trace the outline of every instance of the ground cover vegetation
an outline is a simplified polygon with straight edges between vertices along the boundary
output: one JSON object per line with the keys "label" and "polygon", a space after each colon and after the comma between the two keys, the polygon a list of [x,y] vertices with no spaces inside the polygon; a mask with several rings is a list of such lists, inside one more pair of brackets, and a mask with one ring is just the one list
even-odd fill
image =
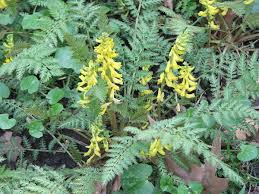
{"label": "ground cover vegetation", "polygon": [[67,0],[0,0],[0,194],[166,194],[237,193],[242,194],[259,192],[259,65],[258,54],[259,0],[253,0],[172,0],[105,0],[101,1]]}

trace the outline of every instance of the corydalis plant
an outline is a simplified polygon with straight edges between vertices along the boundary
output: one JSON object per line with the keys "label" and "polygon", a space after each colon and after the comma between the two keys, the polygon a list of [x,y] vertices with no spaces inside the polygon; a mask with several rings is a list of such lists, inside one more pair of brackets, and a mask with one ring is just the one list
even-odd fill
{"label": "corydalis plant", "polygon": [[121,67],[121,63],[113,60],[118,55],[114,49],[114,44],[113,39],[108,36],[105,32],[101,37],[97,39],[97,42],[100,43],[94,50],[97,55],[96,61],[89,61],[88,66],[82,67],[84,68],[80,71],[81,73],[80,77],[81,82],[79,82],[77,89],[83,93],[82,99],[79,103],[84,106],[90,102],[89,98],[88,93],[91,88],[97,84],[99,78],[101,78],[107,83],[109,96],[109,101],[112,102],[115,100],[115,92],[120,90],[119,85],[123,85],[123,79],[121,74],[117,72]]}
{"label": "corydalis plant", "polygon": [[[187,48],[187,47],[190,42],[190,35],[188,32],[184,32],[178,36],[175,43],[170,52],[169,56],[169,60],[167,63],[165,70],[161,75],[160,73],[160,77],[158,81],[158,85],[162,85],[161,86],[158,91],[157,101],[162,103],[164,95],[163,89],[166,85],[167,86],[174,89],[180,96],[188,98],[192,98],[195,96],[193,92],[196,88],[197,84],[196,82],[196,78],[193,77],[192,73],[193,67],[189,66],[184,60],[183,56],[185,55]],[[178,63],[183,63],[184,65],[183,66]]]}
{"label": "corydalis plant", "polygon": [[9,34],[8,36],[7,34],[7,38],[6,42],[3,43],[5,58],[4,64],[10,63],[13,59],[10,55],[11,55],[14,45],[13,34]]}
{"label": "corydalis plant", "polygon": [[[219,30],[220,26],[217,24],[215,24],[215,19],[218,13],[219,14],[223,16],[227,15],[228,9],[227,7],[217,7],[217,5],[215,5],[219,2],[216,0],[201,0],[199,1],[205,9],[204,11],[201,11],[197,14],[202,17],[206,17],[208,21],[208,26],[213,30]],[[255,0],[245,0],[242,2],[246,5],[249,5],[253,3]]]}

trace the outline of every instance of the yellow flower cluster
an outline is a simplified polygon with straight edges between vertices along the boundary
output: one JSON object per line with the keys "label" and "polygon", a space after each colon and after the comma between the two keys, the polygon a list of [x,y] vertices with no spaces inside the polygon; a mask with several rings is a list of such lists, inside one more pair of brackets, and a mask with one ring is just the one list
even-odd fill
{"label": "yellow flower cluster", "polygon": [[88,146],[86,146],[89,150],[83,155],[85,156],[89,156],[91,157],[87,160],[87,164],[91,163],[92,159],[96,156],[101,157],[101,154],[99,144],[102,143],[105,150],[106,151],[108,151],[109,148],[108,139],[109,138],[105,137],[102,135],[100,134],[104,131],[98,126],[94,125],[92,125],[91,128],[92,137],[90,141],[92,143]]}
{"label": "yellow flower cluster", "polygon": [[98,70],[101,74],[102,79],[104,79],[107,83],[109,89],[110,97],[110,101],[114,100],[114,96],[116,91],[119,91],[119,85],[123,85],[123,81],[122,76],[121,74],[117,72],[121,67],[121,63],[119,62],[115,62],[114,60],[117,56],[118,55],[114,49],[114,43],[112,38],[108,37],[108,34],[104,33],[96,42],[101,43],[96,47],[95,48],[95,52],[97,53],[97,57],[96,62],[101,64],[101,66]]}
{"label": "yellow flower cluster", "polygon": [[[200,2],[203,6],[206,9],[203,11],[201,11],[197,14],[202,17],[207,17],[208,21],[208,24],[212,30],[217,30],[219,29],[219,25],[215,24],[215,22],[214,21],[217,14],[222,14],[220,15],[225,16],[227,14],[228,10],[228,8],[220,8],[215,6],[214,4],[217,3],[217,0],[200,0]],[[242,2],[246,5],[252,4],[256,0],[245,0]]]}
{"label": "yellow flower cluster", "polygon": [[150,157],[154,157],[158,154],[162,155],[166,155],[165,154],[164,148],[165,149],[169,151],[172,149],[172,145],[170,144],[166,145],[162,145],[161,140],[158,138],[156,138],[150,145],[148,153],[144,153],[144,151],[141,152],[141,154],[144,158],[145,156]]}
{"label": "yellow flower cluster", "polygon": [[192,70],[195,69],[191,67],[186,63],[185,62],[183,67],[177,63],[185,61],[184,60],[183,56],[186,52],[187,46],[189,42],[190,38],[190,35],[186,32],[184,32],[178,36],[175,43],[170,52],[169,56],[169,60],[167,63],[165,71],[161,74],[157,84],[161,84],[161,89],[160,87],[158,91],[157,100],[158,102],[162,102],[164,98],[164,95],[163,88],[165,85],[174,89],[180,96],[188,98],[191,98],[195,96],[193,92],[196,88],[197,84],[195,79],[192,74]]}
{"label": "yellow flower cluster", "polygon": [[0,0],[0,9],[3,9],[7,7],[8,6],[5,0]]}
{"label": "yellow flower cluster", "polygon": [[7,34],[7,38],[6,42],[3,43],[4,49],[4,53],[6,57],[5,58],[4,64],[10,63],[13,59],[12,57],[8,56],[9,55],[10,55],[14,46],[13,35],[14,34],[9,34],[8,36]]}
{"label": "yellow flower cluster", "polygon": [[203,11],[201,11],[197,14],[202,17],[207,17],[208,21],[208,24],[212,30],[217,30],[219,29],[219,25],[215,24],[214,20],[215,20],[216,15],[219,14],[223,15],[223,16],[227,14],[228,8],[219,8],[213,5],[213,4],[217,2],[217,0],[200,0],[200,2],[203,6],[206,9]]}
{"label": "yellow flower cluster", "polygon": [[88,64],[88,66],[84,66],[80,71],[81,75],[79,77],[81,81],[78,84],[77,90],[83,93],[83,97],[79,102],[81,106],[85,107],[90,101],[87,95],[88,91],[94,86],[97,84],[97,76],[98,78],[97,71],[97,67],[91,59]]}
{"label": "yellow flower cluster", "polygon": [[123,83],[122,75],[117,72],[121,67],[121,65],[119,62],[115,62],[114,59],[118,54],[115,52],[113,39],[108,37],[108,34],[105,33],[96,41],[101,44],[97,45],[94,50],[97,55],[96,61],[90,60],[88,65],[84,66],[80,71],[80,75],[79,77],[81,81],[78,84],[77,90],[83,93],[82,99],[79,102],[82,107],[86,107],[86,106],[90,101],[88,94],[89,90],[96,85],[98,81],[98,77],[101,76],[103,80],[108,84],[109,92],[110,102],[106,103],[101,106],[101,116],[106,112],[107,108],[111,103],[111,102],[115,100],[115,92],[119,90],[119,85],[122,85]]}
{"label": "yellow flower cluster", "polygon": [[[151,79],[152,81],[153,72],[149,71],[149,67],[148,65],[144,65],[142,68],[142,70],[146,72],[148,74],[142,78],[141,77],[140,83],[144,86],[148,86],[148,82],[149,83]],[[152,103],[150,98],[146,103],[144,107],[144,108],[148,113],[152,108]],[[153,93],[153,91],[149,89],[144,89],[146,90],[141,91],[141,96],[149,95]]]}

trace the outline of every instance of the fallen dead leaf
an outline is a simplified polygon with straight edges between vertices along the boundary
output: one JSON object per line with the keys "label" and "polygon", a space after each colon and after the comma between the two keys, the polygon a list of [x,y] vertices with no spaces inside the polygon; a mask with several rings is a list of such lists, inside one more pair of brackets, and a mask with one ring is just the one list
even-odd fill
{"label": "fallen dead leaf", "polygon": [[106,185],[105,185],[101,183],[97,182],[95,185],[96,191],[92,194],[107,194],[106,189]]}
{"label": "fallen dead leaf", "polygon": [[245,140],[248,138],[246,137],[251,135],[246,132],[239,129],[238,128],[235,132],[236,138],[240,140]]}
{"label": "fallen dead leaf", "polygon": [[[194,165],[191,166],[191,168],[190,172],[188,172],[183,169],[176,164],[169,156],[169,154],[167,154],[165,163],[170,172],[171,172],[182,178],[187,185],[190,181],[197,181],[203,184],[204,188],[203,194],[209,194],[207,193],[218,194],[224,191],[228,188],[228,180],[225,178],[220,178],[216,176],[216,167],[212,166],[209,162],[205,162],[205,164],[200,166]],[[219,157],[220,157],[221,149],[221,138],[220,133],[218,133],[213,142],[212,147],[212,152]]]}
{"label": "fallen dead leaf", "polygon": [[22,144],[21,146],[22,141],[21,137],[17,136],[13,137],[13,132],[6,131],[0,138],[0,144],[3,144],[3,147],[1,151],[2,154],[8,154],[10,156],[9,158],[11,162],[15,162],[17,159],[20,153],[23,149]]}
{"label": "fallen dead leaf", "polygon": [[121,186],[121,176],[117,175],[115,178],[115,179],[112,186],[112,192],[115,192],[120,190]]}

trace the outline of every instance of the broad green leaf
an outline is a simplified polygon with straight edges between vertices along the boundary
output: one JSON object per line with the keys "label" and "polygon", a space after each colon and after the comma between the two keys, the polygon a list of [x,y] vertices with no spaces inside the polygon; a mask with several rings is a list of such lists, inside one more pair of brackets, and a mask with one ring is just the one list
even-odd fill
{"label": "broad green leaf", "polygon": [[0,83],[0,101],[4,98],[8,98],[10,95],[10,91],[8,87],[5,83],[1,82]]}
{"label": "broad green leaf", "polygon": [[79,73],[83,65],[78,62],[73,56],[73,53],[70,47],[62,47],[64,48],[59,48],[56,53],[55,57],[57,60],[60,67],[65,68],[69,68],[73,69],[76,73]]}
{"label": "broad green leaf", "polygon": [[258,150],[256,146],[254,145],[243,145],[245,144],[241,145],[241,150],[238,154],[237,157],[239,160],[244,162],[252,160],[257,158],[258,156]]}
{"label": "broad green leaf", "polygon": [[46,99],[47,97],[49,104],[56,104],[58,102],[64,97],[65,93],[63,89],[57,88],[55,88],[51,90],[48,92]]}
{"label": "broad green leaf", "polygon": [[160,187],[163,192],[166,192],[173,193],[173,191],[176,191],[176,187],[174,187],[173,182],[173,180],[171,176],[165,175],[166,176],[162,176],[160,180]]}
{"label": "broad green leaf", "polygon": [[27,126],[29,130],[29,134],[34,137],[37,138],[39,138],[43,136],[44,127],[41,121],[36,120],[34,121],[33,121],[27,125]]}
{"label": "broad green leaf", "polygon": [[138,164],[131,166],[127,171],[126,170],[122,176],[122,186],[124,190],[132,194],[138,194],[153,193],[150,191],[153,191],[154,187],[148,180],[148,178],[151,174],[152,172],[152,168],[150,165],[144,164]]}
{"label": "broad green leaf", "polygon": [[203,190],[203,185],[201,183],[192,181],[193,182],[191,182],[188,184],[190,189],[192,190],[194,194],[201,194]]}
{"label": "broad green leaf", "polygon": [[54,104],[50,107],[49,113],[51,117],[56,116],[60,113],[61,113],[64,108],[62,104],[58,103]]}
{"label": "broad green leaf", "polygon": [[1,129],[5,130],[10,129],[15,126],[16,122],[16,120],[14,119],[9,119],[9,115],[7,114],[0,114],[0,129]]}
{"label": "broad green leaf", "polygon": [[32,75],[30,76],[26,76],[28,77],[23,78],[20,84],[21,90],[25,91],[26,89],[30,95],[31,94],[34,93],[38,91],[40,82],[39,81],[36,76]]}
{"label": "broad green leaf", "polygon": [[49,28],[53,23],[52,19],[49,17],[41,15],[43,14],[37,13],[32,14],[34,15],[25,15],[23,19],[22,24],[23,29],[40,29],[45,30]]}
{"label": "broad green leaf", "polygon": [[14,19],[15,18],[8,13],[6,12],[3,13],[0,13],[0,19],[1,17],[0,21],[0,25],[8,25],[13,23]]}

